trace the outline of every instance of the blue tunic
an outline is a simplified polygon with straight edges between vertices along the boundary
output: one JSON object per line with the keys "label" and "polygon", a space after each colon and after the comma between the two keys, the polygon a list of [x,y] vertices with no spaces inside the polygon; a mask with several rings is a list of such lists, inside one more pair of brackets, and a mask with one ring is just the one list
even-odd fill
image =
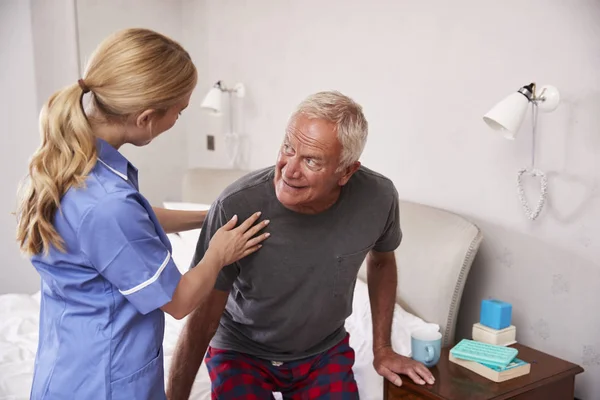
{"label": "blue tunic", "polygon": [[125,157],[103,140],[98,140],[98,161],[86,180],[86,187],[68,190],[61,201],[61,207],[55,216],[54,225],[64,242],[66,253],[51,247],[48,255],[38,254],[31,261],[41,276],[41,302],[39,336],[31,398],[36,399],[165,399],[162,345],[164,330],[164,312],[159,308],[170,301],[181,276],[170,255],[171,245],[148,201],[139,193],[137,171]]}

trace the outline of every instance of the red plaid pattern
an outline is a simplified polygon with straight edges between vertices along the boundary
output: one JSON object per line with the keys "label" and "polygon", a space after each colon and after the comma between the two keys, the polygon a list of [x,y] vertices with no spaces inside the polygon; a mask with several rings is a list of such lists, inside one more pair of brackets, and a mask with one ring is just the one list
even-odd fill
{"label": "red plaid pattern", "polygon": [[358,399],[358,391],[352,370],[355,358],[354,350],[349,346],[349,335],[341,342],[326,352],[315,356],[300,360],[283,363],[279,365],[270,361],[254,357],[246,354],[209,347],[206,358],[206,362],[212,383],[212,399],[225,400],[241,399],[246,400],[258,400],[273,399],[273,392],[281,392],[284,399],[297,400],[313,399],[326,400],[353,400]]}

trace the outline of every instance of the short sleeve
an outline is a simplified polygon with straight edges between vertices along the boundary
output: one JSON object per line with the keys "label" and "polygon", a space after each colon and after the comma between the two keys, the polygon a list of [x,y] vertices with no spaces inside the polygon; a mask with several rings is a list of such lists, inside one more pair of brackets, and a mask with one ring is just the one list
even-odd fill
{"label": "short sleeve", "polygon": [[402,234],[400,223],[399,198],[397,191],[393,185],[392,188],[392,198],[391,205],[389,209],[386,224],[382,233],[372,250],[379,252],[390,252],[396,250],[399,245],[401,244]]}
{"label": "short sleeve", "polygon": [[[191,267],[196,266],[203,258],[209,246],[210,241],[212,237],[217,231],[221,227],[226,224],[229,219],[226,215],[222,207],[221,203],[217,201],[211,205],[208,213],[201,230],[192,262]],[[221,291],[230,291],[234,282],[239,274],[239,266],[235,263],[226,266],[222,268],[217,277],[214,288]]]}
{"label": "short sleeve", "polygon": [[83,218],[78,234],[81,249],[95,269],[106,279],[118,288],[119,292],[127,298],[141,314],[146,314],[161,307],[171,301],[174,292],[181,278],[181,274],[172,259],[169,250],[161,240],[149,213],[134,195],[124,196],[117,194],[112,194],[107,196],[86,213]]}

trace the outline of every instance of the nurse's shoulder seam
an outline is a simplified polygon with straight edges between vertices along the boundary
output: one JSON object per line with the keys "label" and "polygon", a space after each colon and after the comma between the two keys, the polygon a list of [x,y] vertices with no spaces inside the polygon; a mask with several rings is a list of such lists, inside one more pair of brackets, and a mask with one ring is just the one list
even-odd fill
{"label": "nurse's shoulder seam", "polygon": [[[128,182],[128,178],[124,175],[111,167],[99,158],[98,158],[96,163],[88,175],[88,179],[93,179],[97,184],[103,188],[106,193],[111,193],[115,191],[133,192],[134,190]],[[99,171],[104,171],[108,175],[104,176]],[[107,179],[107,177],[114,177],[117,179]],[[111,185],[107,187],[106,183],[110,183]]]}
{"label": "nurse's shoulder seam", "polygon": [[[125,180],[121,179],[122,174],[116,175],[117,171],[115,171],[111,168],[108,165],[98,158],[98,161],[88,175],[87,181],[93,180],[97,186],[102,189],[102,193],[98,195],[94,196],[96,201],[92,204],[90,204],[89,209],[83,213],[82,220],[90,210],[90,209],[95,207],[97,203],[109,196],[119,194],[125,199],[130,196],[140,194],[130,186],[125,176]],[[105,180],[98,172],[99,168],[110,172],[111,176],[115,172],[115,176],[119,176],[119,180],[116,182],[123,182],[125,185],[112,185],[107,187]],[[85,183],[89,186],[89,182]]]}
{"label": "nurse's shoulder seam", "polygon": [[115,174],[126,181],[128,181],[128,177],[120,172],[113,168],[105,162],[100,158],[98,156],[96,165],[98,165],[98,162],[102,164],[105,167],[111,172]]}

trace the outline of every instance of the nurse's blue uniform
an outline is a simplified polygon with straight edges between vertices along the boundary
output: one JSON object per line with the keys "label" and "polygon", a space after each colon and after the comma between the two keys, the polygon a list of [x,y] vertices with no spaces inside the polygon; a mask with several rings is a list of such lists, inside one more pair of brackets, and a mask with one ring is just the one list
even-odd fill
{"label": "nurse's blue uniform", "polygon": [[171,246],[149,203],[139,192],[137,171],[124,156],[104,141],[98,139],[98,161],[86,180],[86,187],[68,190],[61,202],[61,209],[56,213],[54,225],[64,242],[66,253],[51,248],[48,255],[41,254],[33,257],[32,262],[42,278],[39,344],[36,357],[31,399],[94,399],[165,400],[162,345],[164,330],[164,313],[159,308],[170,301],[181,276],[170,255]]}

